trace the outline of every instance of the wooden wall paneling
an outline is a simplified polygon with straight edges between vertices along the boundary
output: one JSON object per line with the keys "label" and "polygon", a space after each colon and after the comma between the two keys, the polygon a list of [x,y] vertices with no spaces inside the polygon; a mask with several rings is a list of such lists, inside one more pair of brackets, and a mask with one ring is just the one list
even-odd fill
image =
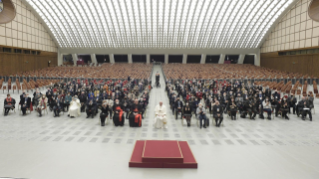
{"label": "wooden wall paneling", "polygon": [[305,55],[285,56],[276,56],[275,53],[271,53],[267,54],[262,54],[261,57],[261,67],[265,67],[278,70],[289,72],[299,73],[312,76],[313,75],[319,76],[319,63],[318,54],[309,55]]}
{"label": "wooden wall paneling", "polygon": [[0,52],[0,75],[3,75],[3,66],[4,68],[3,63],[3,53]]}
{"label": "wooden wall paneling", "polygon": [[5,57],[4,67],[5,65],[5,70],[4,70],[6,75],[10,75],[9,74],[11,70],[11,61],[12,63],[11,58],[12,55],[10,54],[5,54],[4,58]]}
{"label": "wooden wall paneling", "polygon": [[313,66],[312,70],[313,72],[313,76],[317,77],[318,79],[319,75],[319,55],[314,55],[313,58]]}
{"label": "wooden wall paneling", "polygon": [[11,57],[11,71],[10,75],[14,75],[19,69],[19,63],[18,65],[17,55],[16,54],[12,54]]}
{"label": "wooden wall paneling", "polygon": [[25,68],[24,56],[21,54],[17,54],[18,61],[19,65],[18,63],[19,67],[19,71],[17,72],[23,72]]}

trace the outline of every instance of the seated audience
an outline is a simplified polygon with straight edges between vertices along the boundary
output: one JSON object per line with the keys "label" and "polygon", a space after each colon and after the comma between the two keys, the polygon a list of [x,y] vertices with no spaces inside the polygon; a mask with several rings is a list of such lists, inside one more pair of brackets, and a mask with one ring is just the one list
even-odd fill
{"label": "seated audience", "polygon": [[39,99],[38,100],[37,104],[38,104],[36,107],[36,111],[38,112],[40,117],[42,116],[42,111],[45,110],[46,110],[47,106],[47,102],[48,100],[45,95],[41,95],[43,96]]}
{"label": "seated audience", "polygon": [[5,112],[4,110],[4,115],[7,116],[11,108],[12,111],[13,109],[14,111],[15,106],[15,102],[16,103],[14,98],[11,97],[10,94],[7,94],[7,98],[5,98],[4,103],[4,108]]}
{"label": "seated audience", "polygon": [[217,128],[218,126],[219,128],[223,120],[223,116],[222,107],[219,102],[220,101],[216,101],[213,110],[214,108],[213,113],[213,114]]}
{"label": "seated audience", "polygon": [[114,114],[113,119],[114,124],[116,127],[119,126],[124,126],[125,119],[124,118],[123,112],[123,108],[121,104],[119,103],[119,99],[117,99],[116,98],[115,103],[113,107]]}
{"label": "seated audience", "polygon": [[166,106],[162,103],[164,102],[159,102],[159,103],[155,108],[155,114],[154,127],[157,128],[163,128],[167,129],[167,121]]}
{"label": "seated audience", "polygon": [[73,100],[71,101],[68,113],[68,116],[72,118],[76,117],[81,115],[81,111],[80,110],[81,106],[80,101],[81,100],[77,99],[77,96],[75,96],[71,99]]}
{"label": "seated audience", "polygon": [[[200,127],[201,129],[203,125],[204,128],[208,127],[209,123],[208,119],[206,115],[206,110],[202,105],[200,102],[196,111],[198,118],[200,121]],[[204,120],[204,124],[203,122]]]}
{"label": "seated audience", "polygon": [[31,98],[27,95],[29,94],[23,94],[23,96],[20,101],[19,103],[21,106],[21,110],[23,115],[26,115],[26,111],[28,108],[31,112],[31,105],[32,107]]}
{"label": "seated audience", "polygon": [[103,100],[101,108],[100,118],[101,124],[101,126],[105,126],[105,121],[107,121],[108,114],[109,110],[109,108],[108,104],[106,100]]}

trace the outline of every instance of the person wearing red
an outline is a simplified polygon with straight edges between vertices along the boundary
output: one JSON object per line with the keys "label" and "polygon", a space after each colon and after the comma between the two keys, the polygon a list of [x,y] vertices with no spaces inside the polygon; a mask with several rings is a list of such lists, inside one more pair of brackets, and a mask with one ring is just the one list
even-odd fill
{"label": "person wearing red", "polygon": [[9,93],[8,95],[7,93],[7,97],[4,101],[4,106],[5,110],[4,115],[7,116],[11,108],[12,111],[15,107],[15,99],[11,98]]}
{"label": "person wearing red", "polygon": [[142,108],[139,104],[138,100],[136,98],[134,101],[134,104],[132,105],[130,110],[131,112],[129,119],[130,128],[131,127],[141,127],[142,125]]}
{"label": "person wearing red", "polygon": [[119,99],[116,99],[113,108],[114,113],[113,120],[115,126],[124,126],[124,117],[123,108],[121,104],[119,103]]}

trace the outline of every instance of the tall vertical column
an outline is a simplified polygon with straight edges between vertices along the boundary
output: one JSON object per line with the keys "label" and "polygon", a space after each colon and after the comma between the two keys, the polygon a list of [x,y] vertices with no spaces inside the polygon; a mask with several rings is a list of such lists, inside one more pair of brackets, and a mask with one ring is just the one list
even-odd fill
{"label": "tall vertical column", "polygon": [[255,66],[260,66],[260,51],[259,49],[258,53],[255,54],[255,61],[254,62]]}
{"label": "tall vertical column", "polygon": [[165,64],[168,64],[168,56],[169,58],[168,54],[165,54],[165,58],[164,56],[165,60],[164,58]]}
{"label": "tall vertical column", "polygon": [[183,56],[182,63],[185,64],[187,63],[187,54],[183,54]]}
{"label": "tall vertical column", "polygon": [[62,55],[59,51],[57,59],[58,57],[57,61],[58,59],[58,66],[64,65],[63,64],[63,53]]}
{"label": "tall vertical column", "polygon": [[132,64],[132,54],[128,54],[128,63],[131,64]]}
{"label": "tall vertical column", "polygon": [[220,54],[219,64],[224,64],[225,58],[225,54]]}
{"label": "tall vertical column", "polygon": [[150,54],[146,54],[146,63],[149,64],[150,64]]}
{"label": "tall vertical column", "polygon": [[245,54],[241,54],[239,55],[238,64],[243,64],[245,56]]}
{"label": "tall vertical column", "polygon": [[96,54],[91,54],[91,58],[93,65],[95,65],[96,67],[97,63]]}
{"label": "tall vertical column", "polygon": [[72,54],[73,62],[74,64],[72,65],[76,66],[77,64],[78,58],[77,54]]}
{"label": "tall vertical column", "polygon": [[202,54],[201,57],[200,64],[205,64],[206,58],[206,54]]}
{"label": "tall vertical column", "polygon": [[115,62],[114,58],[114,54],[109,54],[110,62],[112,64],[116,63]]}

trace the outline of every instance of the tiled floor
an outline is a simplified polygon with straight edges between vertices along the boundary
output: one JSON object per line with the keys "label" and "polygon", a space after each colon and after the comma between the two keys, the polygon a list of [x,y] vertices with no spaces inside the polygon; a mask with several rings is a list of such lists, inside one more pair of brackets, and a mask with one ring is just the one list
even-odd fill
{"label": "tiled floor", "polygon": [[[151,94],[150,102],[142,128],[129,128],[127,121],[124,127],[114,127],[111,122],[105,127],[101,127],[98,118],[86,119],[84,112],[80,118],[69,119],[65,114],[58,118],[54,118],[52,112],[40,118],[34,112],[30,115],[24,116],[19,115],[17,111],[6,117],[0,116],[0,177],[8,177],[38,179],[48,179],[127,178],[192,178],[196,177],[203,178],[236,178],[253,179],[267,178],[284,179],[288,178],[299,179],[319,179],[319,127],[318,114],[313,115],[313,121],[303,121],[292,114],[289,121],[278,118],[271,121],[258,119],[254,121],[243,119],[232,121],[226,117],[222,127],[218,128],[211,126],[206,129],[199,129],[193,119],[191,128],[182,125],[180,120],[175,120],[170,112],[168,130],[157,130],[152,127],[155,106],[161,99],[168,107],[168,101],[162,84],[161,90],[154,88]],[[141,139],[174,140],[184,140],[188,141],[199,164],[199,169],[150,169],[128,168],[128,163],[133,147],[134,141]],[[5,95],[1,94],[0,101],[4,100]],[[15,93],[14,98],[20,98]],[[3,102],[1,102],[0,108],[3,108]],[[319,111],[318,103],[315,108]],[[160,83],[164,84],[163,78]],[[155,67],[157,72],[159,67]]]}

